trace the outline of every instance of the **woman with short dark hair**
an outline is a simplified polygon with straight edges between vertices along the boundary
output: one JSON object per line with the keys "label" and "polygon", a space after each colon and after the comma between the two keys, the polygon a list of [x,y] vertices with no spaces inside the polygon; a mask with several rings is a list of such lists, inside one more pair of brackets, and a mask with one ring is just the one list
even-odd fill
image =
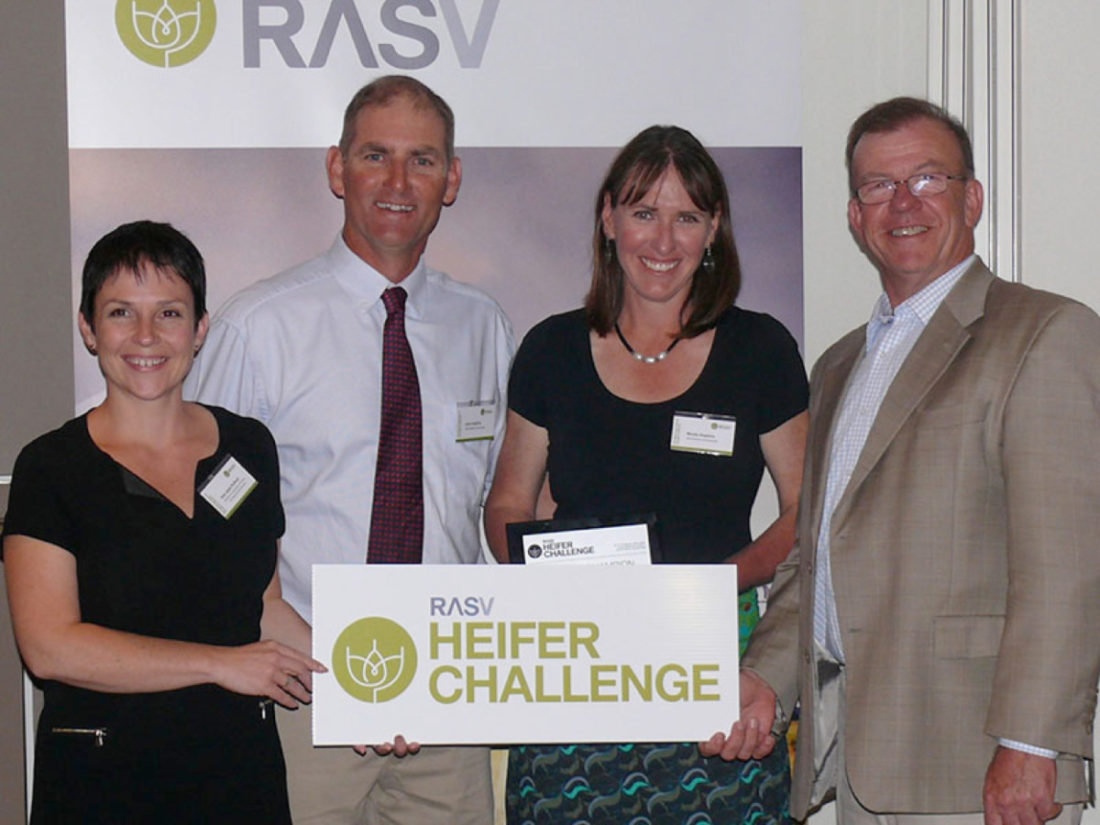
{"label": "woman with short dark hair", "polygon": [[85,262],[79,328],[86,348],[97,359],[107,387],[104,403],[29,444],[16,461],[4,529],[3,556],[16,639],[24,662],[46,695],[36,737],[32,823],[243,822],[289,823],[285,771],[271,702],[293,707],[310,699],[311,674],[324,668],[304,652],[266,637],[296,639],[298,647],[308,647],[308,626],[282,599],[275,564],[283,522],[275,444],[263,425],[218,408],[183,402],[181,387],[208,329],[203,258],[185,236],[167,224],[142,221],[120,226],[96,243]]}

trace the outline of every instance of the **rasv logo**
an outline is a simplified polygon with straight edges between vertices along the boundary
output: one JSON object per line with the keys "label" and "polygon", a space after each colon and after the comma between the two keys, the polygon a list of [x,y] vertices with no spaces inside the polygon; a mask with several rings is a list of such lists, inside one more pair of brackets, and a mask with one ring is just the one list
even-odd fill
{"label": "rasv logo", "polygon": [[[422,69],[435,62],[440,52],[440,37],[430,26],[421,24],[441,13],[460,68],[480,68],[500,0],[481,0],[477,16],[469,33],[458,8],[460,0],[385,0],[381,3],[350,0],[329,0],[315,43],[305,42],[302,33],[307,14],[318,13],[325,3],[299,0],[243,0],[243,47],[245,68],[259,68],[261,64],[261,45],[266,41],[274,47],[285,66],[292,68],[320,68],[326,65],[338,35],[343,43],[349,41],[356,51],[360,64],[366,68],[380,68],[379,58],[390,67],[402,70]],[[375,12],[366,24],[360,7]],[[377,57],[368,30],[378,39]],[[408,42],[393,43],[391,35]],[[264,56],[272,53],[265,48]]]}
{"label": "rasv logo", "polygon": [[206,49],[213,37],[217,16],[213,0],[118,0],[115,10],[116,28],[124,46],[139,59],[154,66],[168,68],[183,65],[195,59]]}
{"label": "rasv logo", "polygon": [[379,617],[368,617],[356,621],[344,629],[335,642],[332,654],[333,672],[338,682],[347,693],[355,698],[368,703],[379,703],[391,700],[405,691],[411,683],[417,668],[417,654],[413,640],[406,630],[391,620]]}

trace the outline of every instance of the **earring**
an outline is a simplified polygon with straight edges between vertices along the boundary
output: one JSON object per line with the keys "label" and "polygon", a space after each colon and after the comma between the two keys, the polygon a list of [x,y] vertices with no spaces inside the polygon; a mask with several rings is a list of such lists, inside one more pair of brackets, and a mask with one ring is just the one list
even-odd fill
{"label": "earring", "polygon": [[615,256],[614,241],[610,238],[605,238],[604,249],[604,262],[606,267],[610,267]]}
{"label": "earring", "polygon": [[711,247],[708,245],[705,250],[702,260],[701,265],[702,270],[708,275],[712,275],[716,269],[716,264]]}

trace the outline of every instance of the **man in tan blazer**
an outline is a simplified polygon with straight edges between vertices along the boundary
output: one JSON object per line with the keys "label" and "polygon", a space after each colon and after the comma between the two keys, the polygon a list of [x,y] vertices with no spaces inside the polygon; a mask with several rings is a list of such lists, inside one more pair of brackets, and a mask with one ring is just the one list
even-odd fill
{"label": "man in tan blazer", "polygon": [[850,229],[879,272],[884,291],[869,324],[843,337],[818,360],[811,379],[810,427],[797,545],[778,571],[767,611],[743,660],[740,721],[701,747],[726,758],[761,757],[773,748],[785,714],[802,700],[791,809],[798,819],[835,792],[840,825],[951,817],[951,822],[1027,825],[1058,817],[1074,822],[1087,795],[1084,760],[1091,760],[1100,634],[1100,318],[1079,303],[995,278],[972,252],[983,201],[965,129],[941,109],[913,98],[897,98],[869,109],[852,127],[848,143]]}

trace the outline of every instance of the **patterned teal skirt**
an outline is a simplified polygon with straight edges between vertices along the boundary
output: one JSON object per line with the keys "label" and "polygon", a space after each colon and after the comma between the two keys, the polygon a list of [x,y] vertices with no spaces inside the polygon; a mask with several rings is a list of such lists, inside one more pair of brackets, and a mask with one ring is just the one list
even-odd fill
{"label": "patterned teal skirt", "polygon": [[[766,760],[724,762],[719,758],[703,758],[696,743],[614,744],[514,747],[510,750],[507,781],[507,820],[509,825],[786,825],[789,821],[789,764],[786,744],[781,742]],[[757,618],[755,594],[742,595],[739,605],[741,615],[742,647]]]}

